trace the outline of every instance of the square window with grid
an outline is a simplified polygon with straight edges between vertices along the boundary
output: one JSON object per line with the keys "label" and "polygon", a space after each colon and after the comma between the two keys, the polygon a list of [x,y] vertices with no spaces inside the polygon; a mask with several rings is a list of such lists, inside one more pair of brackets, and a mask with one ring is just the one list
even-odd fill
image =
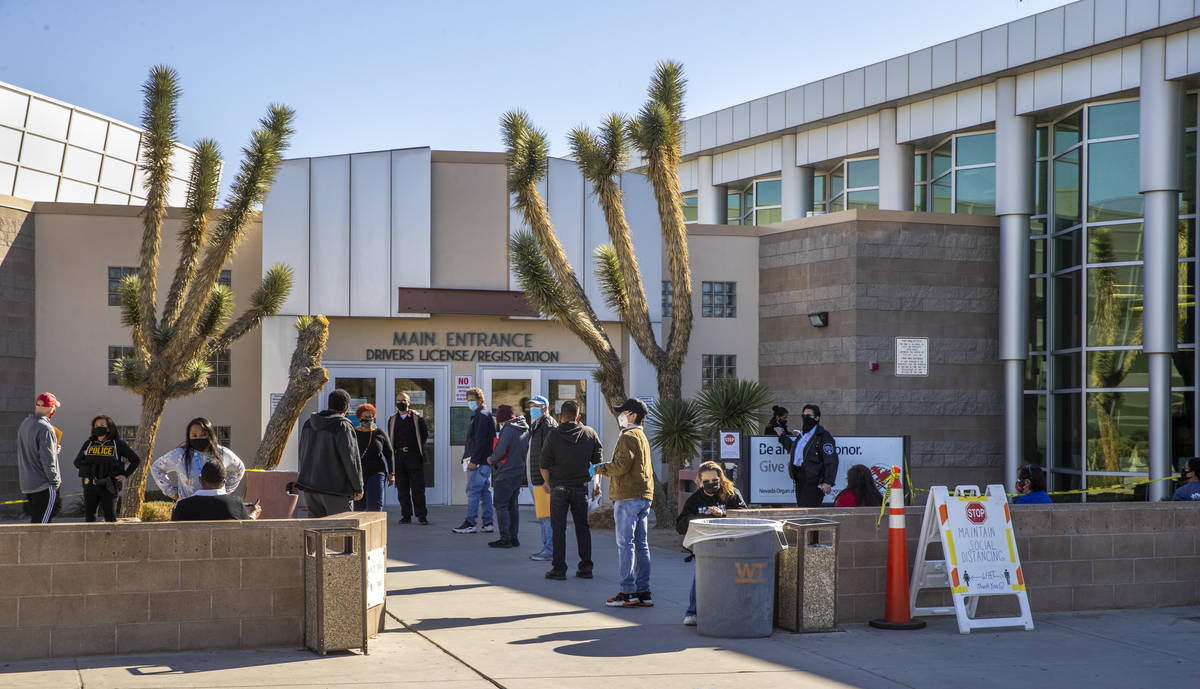
{"label": "square window with grid", "polygon": [[719,461],[719,447],[717,438],[713,437],[705,440],[701,443],[700,452],[700,456],[701,462],[715,461]]}
{"label": "square window with grid", "polygon": [[703,354],[702,359],[702,388],[707,388],[711,383],[724,378],[736,378],[736,355],[730,354]]}
{"label": "square window with grid", "polygon": [[108,306],[120,306],[119,290],[122,279],[128,275],[134,275],[138,274],[138,268],[132,267],[109,267],[108,268]]}
{"label": "square window with grid", "polygon": [[107,350],[107,384],[111,386],[118,386],[119,382],[116,375],[113,371],[113,367],[116,362],[126,357],[130,357],[134,356],[134,348],[130,346],[109,346]]}
{"label": "square window with grid", "polygon": [[715,318],[736,318],[736,282],[706,282],[702,282],[702,317]]}
{"label": "square window with grid", "polygon": [[136,425],[118,425],[118,434],[121,440],[131,445],[135,440],[138,428]]}
{"label": "square window with grid", "polygon": [[226,388],[231,386],[231,353],[227,350],[219,353],[209,360],[208,364],[212,367],[212,371],[209,376],[209,387],[224,387]]}
{"label": "square window with grid", "polygon": [[223,447],[229,447],[231,443],[231,426],[221,426],[219,425],[214,427],[219,444]]}
{"label": "square window with grid", "polygon": [[231,270],[225,269],[220,272],[218,280],[218,284],[223,285],[227,287],[231,287]]}
{"label": "square window with grid", "polygon": [[662,315],[663,318],[669,318],[673,317],[673,299],[672,282],[669,280],[662,280],[662,287],[661,299]]}

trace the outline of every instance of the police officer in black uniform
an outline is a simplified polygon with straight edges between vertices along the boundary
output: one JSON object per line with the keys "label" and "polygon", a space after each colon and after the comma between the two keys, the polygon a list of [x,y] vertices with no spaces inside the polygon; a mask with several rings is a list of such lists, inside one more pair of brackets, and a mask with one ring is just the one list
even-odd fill
{"label": "police officer in black uniform", "polygon": [[820,507],[825,495],[829,494],[836,480],[838,461],[834,437],[819,424],[821,413],[817,404],[806,404],[802,411],[802,424],[799,437],[795,438],[789,469],[789,474],[795,485],[796,502],[799,507]]}

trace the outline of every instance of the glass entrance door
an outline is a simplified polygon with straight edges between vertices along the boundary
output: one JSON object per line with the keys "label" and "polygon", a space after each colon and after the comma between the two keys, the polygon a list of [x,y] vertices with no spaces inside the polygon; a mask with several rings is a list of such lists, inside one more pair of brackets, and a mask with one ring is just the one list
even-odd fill
{"label": "glass entrance door", "polygon": [[389,382],[393,391],[390,404],[391,410],[387,418],[395,411],[395,400],[402,393],[407,394],[411,409],[425,418],[429,434],[423,450],[424,460],[424,475],[427,502],[435,502],[430,499],[434,493],[440,492],[442,481],[437,472],[437,441],[439,437],[439,416],[438,412],[439,392],[436,377],[429,377],[402,372],[389,371]]}
{"label": "glass entrance door", "polygon": [[[355,411],[360,404],[369,403],[376,407],[378,412],[380,402],[379,393],[382,389],[382,382],[376,370],[372,369],[330,369],[330,378],[323,396],[327,398],[329,392],[339,388],[347,391],[350,396],[350,402],[348,417],[357,429],[358,423]],[[326,408],[326,399],[321,399],[318,404],[322,408]]]}

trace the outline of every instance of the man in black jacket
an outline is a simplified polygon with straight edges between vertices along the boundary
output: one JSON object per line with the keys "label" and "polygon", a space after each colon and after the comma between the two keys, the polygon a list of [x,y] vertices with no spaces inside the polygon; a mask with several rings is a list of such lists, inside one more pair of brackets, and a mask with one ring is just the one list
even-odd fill
{"label": "man in black jacket", "polygon": [[[477,387],[471,387],[466,394],[468,406],[473,412],[469,424],[463,458],[468,473],[466,490],[468,496],[467,513],[463,523],[451,531],[462,534],[481,532],[489,533],[493,531],[493,499],[490,480],[492,469],[488,463],[496,438],[496,426],[482,390]],[[478,527],[475,521],[477,513],[483,523]]]}
{"label": "man in black jacket", "polygon": [[803,409],[801,433],[795,440],[789,467],[789,474],[795,485],[796,503],[799,507],[820,507],[825,496],[829,494],[836,480],[838,461],[834,437],[819,424],[821,412],[816,404],[806,404]]}
{"label": "man in black jacket", "polygon": [[[538,502],[538,494],[543,491],[544,481],[540,470],[543,450],[551,432],[558,426],[558,422],[550,412],[548,400],[540,395],[530,399],[530,416],[533,420],[530,432],[528,461],[526,466],[528,483],[534,495],[535,507]],[[550,516],[546,516],[534,520],[540,524],[541,534],[541,547],[537,552],[530,555],[530,560],[541,561],[552,561],[552,528]]]}
{"label": "man in black jacket", "polygon": [[253,511],[248,511],[239,496],[225,493],[226,469],[221,461],[210,458],[201,469],[200,478],[201,489],[192,495],[177,502],[172,512],[171,521],[246,519],[256,519],[261,512],[261,507],[255,503]]}
{"label": "man in black jacket", "polygon": [[389,418],[388,429],[395,461],[396,486],[402,514],[399,524],[410,523],[414,513],[421,525],[428,525],[424,480],[425,445],[429,437],[427,422],[423,416],[411,408],[409,395],[402,391],[396,393],[396,412]]}
{"label": "man in black jacket", "polygon": [[540,470],[544,483],[541,488],[551,495],[552,551],[552,569],[544,575],[549,579],[566,580],[565,539],[566,517],[569,508],[573,518],[579,559],[576,577],[592,579],[591,541],[587,515],[588,490],[590,483],[590,467],[602,461],[602,447],[599,437],[593,429],[579,422],[579,406],[574,400],[563,401],[560,417],[561,424],[550,433],[542,452]]}
{"label": "man in black jacket", "polygon": [[328,397],[329,409],[312,414],[302,428],[299,447],[299,470],[296,485],[305,491],[305,502],[310,516],[315,518],[352,511],[352,503],[363,497],[363,479],[354,426],[346,416],[350,401],[349,392],[337,388]]}

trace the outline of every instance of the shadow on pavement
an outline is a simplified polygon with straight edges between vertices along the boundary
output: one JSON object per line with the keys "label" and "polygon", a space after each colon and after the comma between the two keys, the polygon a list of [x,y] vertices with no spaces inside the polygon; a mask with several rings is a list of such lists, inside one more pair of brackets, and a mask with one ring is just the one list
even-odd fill
{"label": "shadow on pavement", "polygon": [[559,612],[536,613],[517,615],[482,617],[428,618],[409,626],[413,629],[422,632],[429,631],[502,624],[528,620],[581,614],[586,611],[563,611]]}

